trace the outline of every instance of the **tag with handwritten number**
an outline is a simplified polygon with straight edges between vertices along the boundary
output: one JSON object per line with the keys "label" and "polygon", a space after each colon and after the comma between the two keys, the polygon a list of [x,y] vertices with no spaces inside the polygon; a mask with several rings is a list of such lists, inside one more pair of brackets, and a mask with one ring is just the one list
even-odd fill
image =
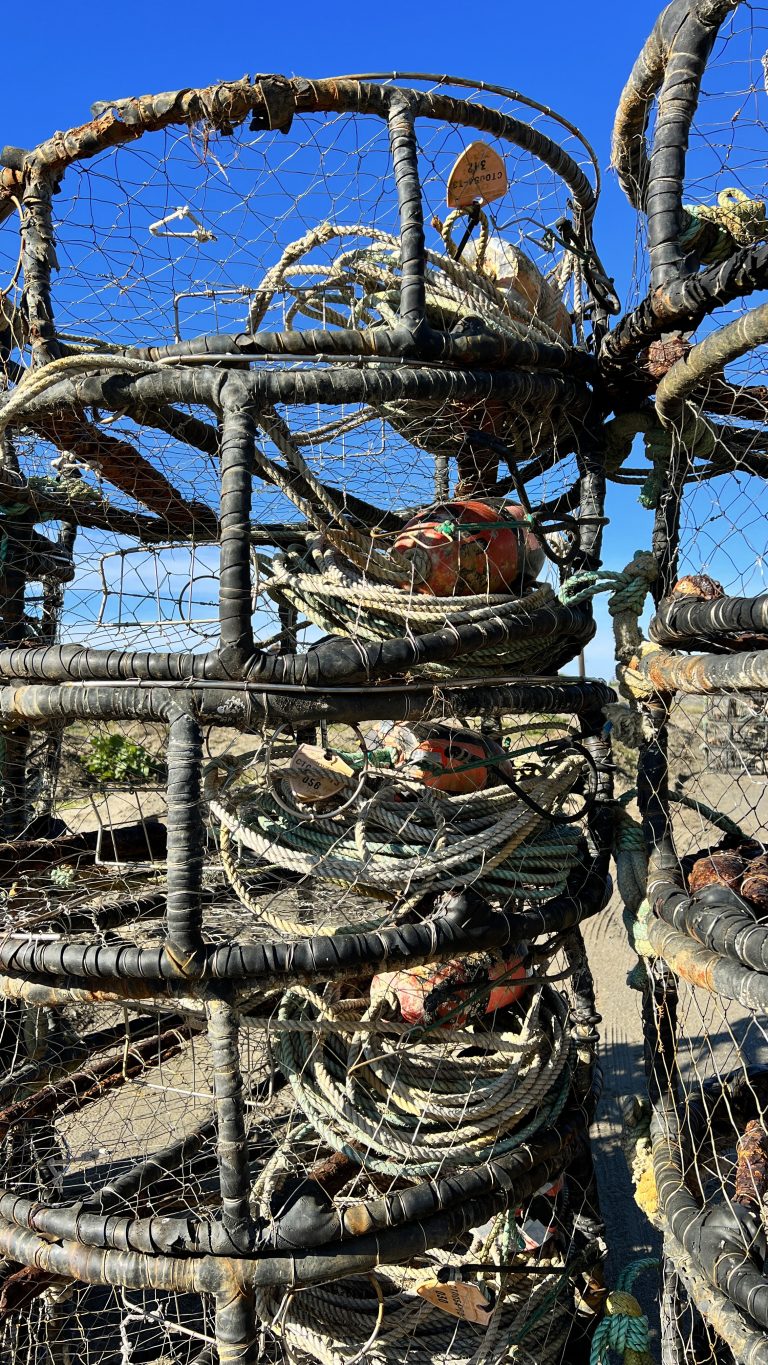
{"label": "tag with handwritten number", "polygon": [[316,745],[302,744],[297,749],[291,759],[288,771],[292,792],[297,799],[308,802],[322,801],[344,789],[346,779],[354,775],[354,770],[341,756]]}
{"label": "tag with handwritten number", "polygon": [[455,1317],[487,1327],[493,1310],[478,1286],[461,1281],[449,1281],[442,1283],[437,1280],[431,1280],[418,1287],[418,1294],[438,1308]]}
{"label": "tag with handwritten number", "polygon": [[450,208],[468,208],[474,203],[486,204],[503,196],[508,188],[508,179],[505,164],[500,154],[487,144],[476,142],[465,149],[458,158],[450,173],[447,186],[447,203]]}

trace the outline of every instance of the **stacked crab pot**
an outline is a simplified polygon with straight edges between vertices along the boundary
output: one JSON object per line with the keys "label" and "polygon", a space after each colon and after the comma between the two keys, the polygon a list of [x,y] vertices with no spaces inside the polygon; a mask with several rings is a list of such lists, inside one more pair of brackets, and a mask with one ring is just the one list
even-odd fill
{"label": "stacked crab pot", "polygon": [[[606,904],[612,816],[603,683],[559,675],[595,633],[590,604],[563,605],[558,580],[599,564],[604,478],[594,405],[595,347],[605,327],[605,283],[591,237],[595,195],[574,130],[503,91],[478,104],[447,86],[267,77],[96,107],[93,120],[30,151],[6,150],[0,184],[2,230],[22,268],[0,305],[4,638],[0,661],[3,846],[0,1324],[10,1360],[31,1335],[58,1359],[180,1362],[395,1358],[585,1360],[601,1300],[602,1231],[590,1151],[598,1019],[579,924]],[[534,186],[548,216],[572,215],[535,261],[466,202],[458,220],[485,235],[462,256],[454,223],[427,237],[453,161],[483,135],[506,166],[508,195],[522,214]]]}

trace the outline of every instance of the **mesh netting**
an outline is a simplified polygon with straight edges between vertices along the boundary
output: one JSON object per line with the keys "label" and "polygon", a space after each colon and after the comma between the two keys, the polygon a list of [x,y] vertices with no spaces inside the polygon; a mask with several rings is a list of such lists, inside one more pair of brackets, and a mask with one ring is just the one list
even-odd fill
{"label": "mesh netting", "polygon": [[[762,594],[766,387],[765,13],[727,0],[672,0],[637,60],[616,113],[612,162],[638,222],[626,313],[596,248],[599,161],[575,126],[515,92],[438,76],[265,77],[95,106],[91,122],[0,158],[1,811],[0,1330],[4,1358],[34,1365],[245,1365],[258,1359],[344,1365],[423,1360],[647,1365],[657,1344],[664,1365],[768,1361],[765,1076],[768,848],[764,837],[768,598]],[[601,1132],[615,1142],[613,1061],[644,1051],[648,1092],[624,1098],[625,1144],[645,1225],[611,1196],[615,1174],[589,1135],[600,1099],[598,1003],[607,1016]],[[622,905],[643,1006],[624,1016],[608,944]],[[583,674],[604,591],[614,631],[618,690]]]}

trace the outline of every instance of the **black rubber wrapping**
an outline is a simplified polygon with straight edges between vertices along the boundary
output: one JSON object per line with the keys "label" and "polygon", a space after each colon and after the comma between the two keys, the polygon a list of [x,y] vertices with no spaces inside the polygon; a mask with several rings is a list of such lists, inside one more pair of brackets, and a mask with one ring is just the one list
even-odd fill
{"label": "black rubber wrapping", "polygon": [[23,192],[23,209],[21,225],[21,262],[24,280],[24,306],[34,365],[40,365],[57,359],[62,352],[56,336],[51,295],[51,278],[53,269],[57,268],[52,208],[52,196],[59,184],[60,174],[37,167],[27,177]]}
{"label": "black rubber wrapping", "polygon": [[648,222],[648,243],[651,262],[651,286],[663,285],[681,273],[683,253],[679,240],[683,224],[682,203],[685,168],[690,129],[698,101],[702,77],[721,22],[731,7],[729,0],[721,0],[719,18],[715,19],[716,5],[710,5],[712,19],[703,21],[698,14],[704,7],[701,0],[693,1],[671,44],[666,63],[663,83],[658,96],[658,110],[644,204]]}
{"label": "black rubber wrapping", "polygon": [[221,652],[231,670],[243,669],[254,654],[252,621],[251,548],[250,521],[255,417],[248,407],[228,405],[225,389],[225,405],[221,424],[220,443],[219,607]]}
{"label": "black rubber wrapping", "polygon": [[768,1280],[749,1257],[754,1237],[747,1221],[738,1220],[732,1207],[724,1204],[710,1205],[701,1210],[687,1188],[681,1164],[679,1121],[674,1107],[668,1099],[656,1110],[652,1123],[653,1164],[656,1189],[662,1214],[677,1239],[688,1253],[701,1267],[708,1279],[763,1329],[768,1329]]}
{"label": "black rubber wrapping", "polygon": [[695,274],[683,275],[654,290],[631,312],[626,315],[603,341],[601,351],[601,366],[610,372],[616,365],[628,364],[639,350],[666,331],[695,329],[704,318],[718,308],[768,286],[768,242],[740,248],[724,261],[710,266]]}
{"label": "black rubber wrapping", "polygon": [[644,205],[650,171],[645,138],[654,100],[662,84],[671,45],[690,8],[690,0],[673,0],[658,17],[635,62],[621,95],[613,132],[612,161],[618,173],[621,185],[634,208],[641,210]]}
{"label": "black rubber wrapping", "polygon": [[768,974],[768,925],[761,923],[756,913],[740,895],[725,886],[711,885],[691,897],[674,882],[654,886],[654,910],[665,922],[718,954],[754,971]]}
{"label": "black rubber wrapping", "polygon": [[[516,339],[515,345],[537,371],[509,367],[502,369],[435,367],[416,362],[360,367],[349,365],[264,369],[236,372],[237,385],[242,387],[244,401],[252,400],[256,406],[288,404],[299,406],[322,404],[368,403],[375,405],[409,400],[441,404],[449,400],[470,403],[497,399],[535,408],[540,404],[558,404],[575,421],[591,412],[594,401],[586,383],[575,375],[556,373],[569,353],[563,348],[550,348],[561,364],[550,367],[543,363],[541,344]],[[221,387],[231,370],[192,364],[160,367],[143,375],[91,375],[62,379],[39,395],[30,397],[24,411],[24,423],[60,406],[84,405],[116,410],[142,403],[155,407],[171,402],[207,406],[219,414],[222,409]],[[587,356],[585,364],[590,376],[594,376],[594,364]]]}
{"label": "black rubber wrapping", "polygon": [[[576,380],[594,381],[598,372],[595,358],[588,352],[561,344],[481,331],[468,335],[453,335],[423,325],[416,337],[403,326],[394,327],[377,326],[363,330],[351,328],[328,330],[317,328],[297,330],[205,334],[186,341],[126,350],[126,355],[147,360],[208,356],[214,365],[218,356],[241,355],[247,359],[285,355],[317,362],[317,358],[369,356],[381,359],[403,359],[411,362],[439,360],[447,364],[475,369],[480,366],[502,366],[562,373]],[[317,374],[329,373],[318,369]]]}
{"label": "black rubber wrapping", "polygon": [[[513,618],[499,618],[489,609],[487,620],[454,625],[438,631],[374,642],[334,636],[299,655],[252,654],[245,663],[227,650],[204,654],[101,650],[74,645],[28,646],[0,649],[0,678],[26,678],[50,682],[89,681],[160,682],[190,680],[225,680],[242,676],[251,682],[321,688],[400,675],[416,665],[452,661],[467,655],[470,662],[473,651],[511,642],[530,640],[553,642],[548,671],[553,673],[575,657],[596,631],[589,603],[572,607],[554,601]],[[234,613],[227,618],[234,634],[239,631],[245,607],[244,559],[237,550],[236,598],[227,600]]]}
{"label": "black rubber wrapping", "polygon": [[768,592],[752,597],[723,597],[710,601],[703,601],[689,596],[671,597],[660,602],[649,626],[650,639],[667,647],[698,649],[720,644],[724,648],[735,647],[726,637],[739,634],[758,635],[768,633]]}
{"label": "black rubber wrapping", "polygon": [[29,720],[32,724],[45,725],[65,719],[142,719],[166,722],[183,701],[201,723],[234,727],[249,733],[266,723],[307,725],[319,722],[359,722],[363,720],[412,719],[433,712],[436,699],[452,714],[474,716],[488,712],[519,714],[539,712],[573,716],[616,700],[614,691],[601,681],[534,680],[507,684],[462,683],[449,689],[443,685],[411,683],[394,687],[340,687],[331,691],[321,688],[264,687],[258,684],[218,686],[188,683],[149,687],[127,683],[108,687],[90,683],[40,684],[0,688],[0,713],[13,727]]}
{"label": "black rubber wrapping", "polygon": [[[571,871],[566,891],[538,908],[523,912],[496,913],[474,892],[451,893],[444,912],[429,921],[373,931],[260,944],[203,945],[194,952],[194,974],[216,981],[247,981],[251,985],[289,981],[322,981],[355,974],[364,968],[394,970],[399,966],[455,956],[568,929],[602,910],[610,893],[610,880],[607,876],[607,855],[602,853],[588,869],[578,866]],[[0,942],[0,969],[30,977],[60,977],[98,981],[112,980],[177,981],[181,968],[176,950],[170,957],[162,947],[140,948],[129,942],[82,945],[9,933]]]}
{"label": "black rubber wrapping", "polygon": [[204,859],[205,833],[201,810],[202,788],[202,732],[198,721],[186,712],[171,718],[168,730],[167,763],[167,897],[166,924],[172,950],[185,965],[200,954],[203,945],[202,934],[203,916],[201,890]]}
{"label": "black rubber wrapping", "polygon": [[209,998],[206,1008],[211,1067],[213,1072],[214,1104],[216,1114],[218,1173],[221,1198],[221,1227],[231,1240],[233,1250],[252,1243],[252,1223],[249,1206],[251,1183],[249,1152],[244,1103],[244,1089],[239,1052],[239,1015],[223,994]]}
{"label": "black rubber wrapping", "polygon": [[398,202],[400,222],[400,267],[401,277],[399,315],[400,322],[414,338],[418,340],[420,332],[427,327],[425,272],[426,268],[423,205],[418,168],[418,151],[415,126],[411,103],[407,95],[400,92],[394,92],[389,102],[388,121],[393,174]]}
{"label": "black rubber wrapping", "polygon": [[[419,1182],[399,1192],[375,1197],[352,1207],[327,1205],[313,1181],[299,1184],[289,1210],[273,1219],[251,1223],[250,1218],[241,1218],[238,1194],[224,1206],[221,1217],[187,1212],[145,1217],[118,1212],[118,1200],[123,1201],[179,1165],[204,1140],[208,1142],[216,1131],[212,1123],[142,1164],[143,1183],[129,1171],[106,1188],[102,1207],[96,1207],[98,1195],[87,1202],[49,1207],[36,1200],[0,1190],[0,1218],[51,1237],[74,1238],[91,1247],[176,1256],[231,1255],[239,1257],[288,1256],[321,1247],[331,1253],[344,1249],[359,1236],[348,1229],[367,1223],[371,1232],[419,1227],[426,1219],[461,1207],[466,1200],[502,1196],[505,1206],[521,1197],[533,1169],[559,1172],[577,1156],[587,1140],[585,1108],[571,1104],[553,1129],[547,1129],[504,1158],[504,1164],[492,1161],[448,1176]],[[239,1191],[243,1170],[237,1171],[235,1189]],[[234,1174],[225,1162],[226,1178]]]}

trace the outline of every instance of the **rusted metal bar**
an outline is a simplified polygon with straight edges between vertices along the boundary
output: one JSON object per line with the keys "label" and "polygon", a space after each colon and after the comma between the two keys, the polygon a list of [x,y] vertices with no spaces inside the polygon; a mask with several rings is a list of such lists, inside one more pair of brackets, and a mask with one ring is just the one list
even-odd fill
{"label": "rusted metal bar", "polygon": [[677,692],[689,695],[705,695],[721,691],[732,692],[747,692],[764,691],[768,686],[768,651],[749,651],[730,656],[704,654],[687,658],[659,649],[631,661],[628,671],[629,676],[636,675],[658,694],[669,695]]}
{"label": "rusted metal bar", "polygon": [[98,854],[98,861],[108,863],[164,859],[166,851],[166,828],[155,818],[125,826],[110,826],[102,829],[74,834],[68,833],[51,838],[18,839],[11,842],[0,843],[0,884],[16,880],[20,872],[25,874],[44,871],[65,864],[71,864],[76,868],[94,865]]}
{"label": "rusted metal bar", "polygon": [[182,1051],[191,1036],[189,1025],[180,1023],[132,1044],[127,1049],[93,1061],[87,1068],[70,1074],[60,1082],[50,1085],[0,1111],[0,1138],[4,1137],[16,1124],[35,1122],[42,1118],[77,1111],[86,1104],[141,1074],[145,1070],[168,1060]]}
{"label": "rusted metal bar", "polygon": [[189,502],[176,490],[168,479],[127,440],[119,439],[101,431],[76,410],[61,409],[29,424],[35,430],[62,451],[98,468],[102,477],[127,496],[135,500],[161,518],[168,531],[194,536],[198,529],[202,535],[215,539],[217,535],[217,514],[203,503]]}

